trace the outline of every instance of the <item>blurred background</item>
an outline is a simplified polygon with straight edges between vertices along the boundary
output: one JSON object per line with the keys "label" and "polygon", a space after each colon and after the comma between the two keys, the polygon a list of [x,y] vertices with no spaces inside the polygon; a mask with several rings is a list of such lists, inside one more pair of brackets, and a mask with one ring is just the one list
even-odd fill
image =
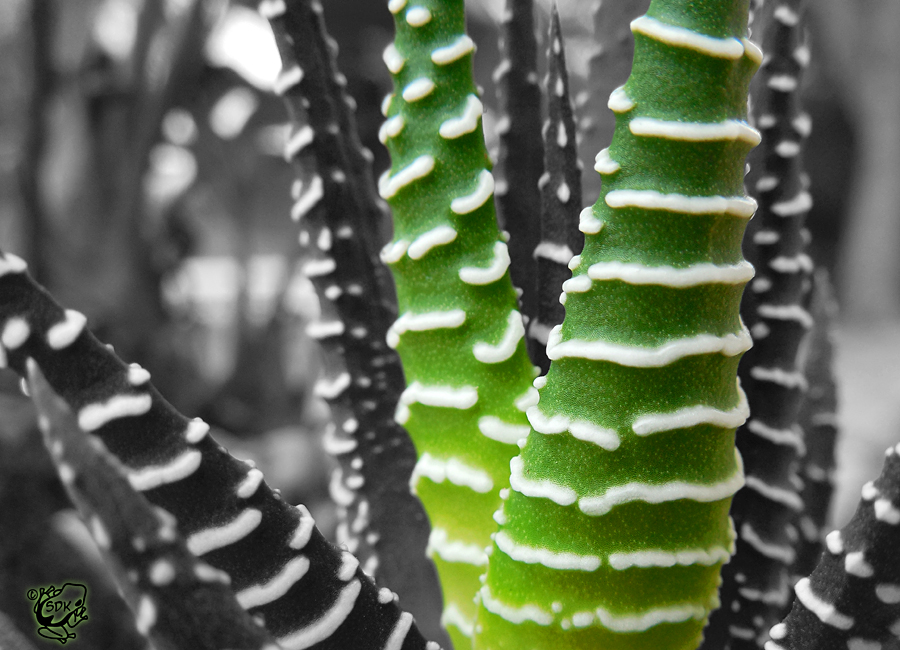
{"label": "blurred background", "polygon": [[[254,459],[291,502],[306,502],[326,534],[334,525],[326,487],[328,465],[317,442],[329,413],[310,393],[321,362],[319,348],[302,333],[319,308],[312,286],[296,272],[303,257],[289,216],[294,172],[282,156],[288,130],[284,105],[270,90],[281,66],[269,27],[249,2],[221,0],[0,0],[0,249],[25,257],[34,276],[63,304],[86,313],[92,330],[124,359],[147,367],[160,391],[183,413],[205,418],[236,457]],[[900,24],[900,5],[894,0],[818,0],[809,7],[812,57],[802,93],[814,125],[805,156],[814,204],[809,220],[814,261],[830,270],[842,305],[835,338],[843,436],[839,448],[834,523],[841,526],[852,514],[862,483],[878,474],[885,447],[900,440],[900,40],[890,31]],[[90,545],[66,503],[34,430],[32,410],[11,373],[0,369],[0,584],[13,585],[48,570],[41,561],[73,543],[91,557]],[[380,102],[391,86],[380,55],[392,36],[392,18],[380,1],[328,0],[324,5],[327,27],[340,44],[339,65],[356,100],[362,141],[374,152],[376,174],[388,167],[387,153],[377,140]],[[478,45],[475,76],[487,91],[485,125],[489,148],[496,143],[492,72],[498,63],[497,28],[503,0],[471,1],[469,32]],[[592,51],[591,0],[560,1],[570,71],[576,92]],[[0,611],[18,611],[24,590],[0,589]],[[538,23],[546,25],[546,1]]]}

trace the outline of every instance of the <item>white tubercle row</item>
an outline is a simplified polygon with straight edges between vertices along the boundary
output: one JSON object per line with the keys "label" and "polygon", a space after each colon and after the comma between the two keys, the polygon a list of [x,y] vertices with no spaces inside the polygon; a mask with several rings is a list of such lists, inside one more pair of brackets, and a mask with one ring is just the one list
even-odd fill
{"label": "white tubercle row", "polygon": [[435,161],[433,157],[426,154],[419,157],[392,176],[386,171],[379,180],[379,193],[382,198],[386,200],[392,197],[399,191],[411,183],[426,176],[434,170]]}
{"label": "white tubercle row", "polygon": [[454,42],[447,46],[435,49],[431,54],[431,61],[437,65],[446,65],[458,60],[475,49],[474,43],[470,37],[466,35],[460,35]]}
{"label": "white tubercle row", "polygon": [[[761,276],[753,281],[751,285],[751,290],[756,293],[763,293],[768,291],[772,288],[773,284],[771,280],[765,276]],[[764,323],[758,323],[753,326],[753,335],[763,339],[764,335],[760,335],[757,330],[761,327],[766,329],[765,330],[767,334],[770,328]]]}
{"label": "white tubercle row", "polygon": [[402,115],[395,115],[384,122],[379,129],[378,136],[381,143],[386,145],[388,139],[395,137],[400,134],[405,126],[405,120]]}
{"label": "white tubercle row", "polygon": [[427,386],[415,381],[402,392],[401,402],[409,404],[416,403],[432,406],[454,408],[465,410],[475,405],[478,399],[476,388],[469,386],[458,387],[442,386]]}
{"label": "white tubercle row", "polygon": [[455,387],[447,386],[426,386],[415,380],[401,394],[396,410],[395,419],[399,424],[404,425],[410,416],[409,405],[416,403],[436,407],[453,408],[465,410],[474,406],[478,400],[477,388],[472,386]]}
{"label": "white tubercle row", "polygon": [[260,510],[252,508],[247,508],[231,521],[221,525],[200,530],[188,536],[186,543],[189,550],[195,555],[199,556],[209,552],[232,544],[244,538],[259,526],[262,520],[262,514]]}
{"label": "white tubercle row", "polygon": [[335,399],[347,389],[351,383],[351,378],[349,373],[345,371],[330,379],[325,377],[319,378],[314,385],[313,394],[318,397],[328,400]]}
{"label": "white tubercle row", "polygon": [[274,601],[281,597],[308,572],[310,565],[309,559],[301,555],[290,559],[279,572],[263,583],[252,585],[241,590],[235,594],[238,603],[245,609],[265,605]]}
{"label": "white tubercle row", "polygon": [[[691,603],[651,609],[637,613],[624,615],[612,613],[602,607],[598,607],[592,611],[579,612],[561,621],[562,627],[582,628],[597,624],[615,632],[627,633],[644,631],[662,623],[676,623],[694,619],[703,619],[708,615],[713,603],[708,606]],[[479,592],[481,602],[488,611],[510,622],[517,624],[530,621],[546,627],[553,624],[556,618],[553,613],[545,610],[538,605],[530,604],[519,606],[510,605],[494,597],[486,585]]]}
{"label": "white tubercle row", "polygon": [[[641,568],[701,565],[707,566],[728,561],[734,551],[722,546],[714,546],[708,549],[688,549],[679,551],[655,550],[645,550],[626,553],[613,553],[608,556],[609,566],[616,570],[625,570],[631,568]],[[557,552],[542,548],[529,546],[515,542],[506,532],[501,530],[495,536],[495,541],[498,548],[516,561],[532,564],[538,563],[553,569],[593,571],[603,565],[600,556],[579,554],[567,552]]]}
{"label": "white tubercle row", "polygon": [[728,562],[733,551],[721,546],[715,546],[708,549],[692,549],[673,552],[661,550],[648,550],[625,553],[613,553],[609,555],[608,560],[611,567],[618,570],[622,570],[634,567],[646,568],[651,567],[662,567],[699,565],[708,566],[721,562]]}
{"label": "white tubercle row", "polygon": [[731,357],[747,351],[753,345],[749,331],[745,327],[739,333],[716,336],[709,334],[702,334],[671,341],[655,347],[624,345],[594,340],[570,339],[565,341],[561,340],[561,326],[555,326],[549,336],[547,346],[547,357],[552,360],[565,358],[582,358],[597,361],[606,361],[625,366],[646,368],[666,366],[688,356],[719,353]]}
{"label": "white tubercle row", "polygon": [[[562,288],[565,293],[583,293],[589,291],[592,287],[592,281],[590,277],[586,275],[577,275],[563,282]],[[551,328],[547,335],[547,342],[550,342],[550,336],[553,332],[553,328]]]}
{"label": "white tubercle row", "polygon": [[848,552],[844,559],[845,571],[849,574],[864,578],[868,578],[874,576],[874,568],[865,559],[865,555],[863,551]]}
{"label": "white tubercle row", "polygon": [[114,395],[104,402],[98,402],[86,405],[78,412],[78,423],[80,428],[87,432],[93,432],[115,419],[142,415],[148,412],[152,405],[152,397],[148,394]]}
{"label": "white tubercle row", "polygon": [[654,190],[613,190],[606,194],[605,201],[611,208],[622,208],[631,207],[655,210],[665,210],[687,214],[727,214],[743,218],[750,218],[758,207],[755,200],[749,197],[695,196],[688,196],[674,193],[664,194]]}
{"label": "white tubercle row", "polygon": [[330,321],[313,321],[306,326],[305,331],[307,336],[315,340],[319,340],[342,335],[345,330],[345,326],[343,322],[339,320],[334,320]]}
{"label": "white tubercle row", "polygon": [[395,242],[390,242],[383,247],[380,253],[380,258],[383,263],[388,264],[397,263],[405,254],[411,242],[402,239]]}
{"label": "white tubercle row", "polygon": [[409,244],[407,251],[410,258],[414,260],[418,260],[425,256],[428,252],[437,246],[445,245],[456,240],[458,232],[450,226],[446,225],[440,225],[420,235]]}
{"label": "white tubercle row", "polygon": [[453,626],[463,635],[470,638],[474,635],[474,620],[467,617],[454,602],[445,603],[441,618],[441,624],[445,627]]}
{"label": "white tubercle row", "polygon": [[429,536],[426,552],[430,558],[435,553],[447,562],[463,563],[478,566],[488,565],[488,557],[483,547],[477,544],[450,539],[447,531],[439,527],[433,527]]}
{"label": "white tubercle row", "polygon": [[183,452],[167,463],[146,467],[128,472],[127,476],[130,484],[136,491],[145,491],[181,480],[193,474],[200,466],[202,459],[201,451],[194,449],[188,449]]}
{"label": "white tubercle row", "polygon": [[514,560],[529,564],[539,564],[552,568],[563,570],[570,570],[593,571],[600,567],[602,562],[600,557],[595,555],[584,555],[568,552],[557,552],[543,548],[530,546],[516,542],[504,530],[495,533],[494,540],[500,550]]}
{"label": "white tubercle row", "polygon": [[414,27],[421,27],[428,23],[432,18],[431,13],[427,8],[420,6],[414,6],[407,10],[405,17],[408,24]]}
{"label": "white tubercle row", "polygon": [[442,138],[447,139],[454,139],[466,134],[471,133],[476,130],[479,120],[483,113],[483,105],[476,95],[471,94],[466,97],[466,103],[461,115],[444,121],[439,128],[439,133]]}
{"label": "white tubercle row", "polygon": [[634,109],[636,105],[634,101],[628,96],[624,86],[620,86],[611,92],[608,102],[608,108],[615,113],[625,113]]}
{"label": "white tubercle row", "polygon": [[426,77],[422,77],[410,82],[402,91],[401,95],[406,102],[410,103],[418,101],[430,95],[435,88],[434,82],[430,79]]}
{"label": "white tubercle row", "polygon": [[804,214],[812,208],[812,198],[808,191],[802,191],[789,200],[774,203],[771,207],[771,211],[778,216],[786,217]]}
{"label": "white tubercle row", "polygon": [[307,146],[313,142],[315,137],[314,132],[311,126],[306,124],[295,131],[290,137],[285,145],[284,152],[284,159],[289,162],[301,151]]}
{"label": "white tubercle row", "polygon": [[641,415],[632,423],[632,430],[638,435],[644,436],[665,431],[691,427],[703,424],[709,424],[725,428],[736,428],[740,426],[748,419],[750,411],[746,395],[738,383],[738,403],[733,409],[723,410],[705,405],[698,405],[684,408],[668,413],[657,413]]}
{"label": "white tubercle row", "polygon": [[618,162],[612,159],[608,148],[604,148],[596,155],[594,169],[601,174],[613,174],[620,170],[620,166]]}
{"label": "white tubercle row", "polygon": [[804,508],[804,502],[797,493],[788,489],[771,485],[754,475],[747,475],[745,483],[746,487],[770,500],[785,506],[797,512],[802,512]]}
{"label": "white tubercle row", "polygon": [[324,187],[322,177],[316,174],[310,182],[308,186],[292,206],[291,211],[291,220],[298,221],[307,215],[311,209],[317,205],[320,200],[324,197]]}
{"label": "white tubercle row", "polygon": [[814,320],[811,314],[800,305],[780,305],[762,304],[757,307],[757,312],[761,317],[773,320],[790,321],[794,321],[798,323],[806,329],[811,329],[814,324]]}
{"label": "white tubercle row", "polygon": [[389,0],[388,5],[388,9],[392,14],[396,14],[400,12],[407,5],[407,0]]}
{"label": "white tubercle row", "polygon": [[[402,612],[390,635],[384,645],[382,650],[401,650],[406,637],[414,621],[412,614],[408,612]],[[430,649],[426,644],[426,650],[439,650],[435,643]]]}
{"label": "white tubercle row", "polygon": [[297,550],[302,550],[308,543],[315,528],[315,522],[313,518],[306,507],[301,504],[295,507],[300,515],[296,528],[289,543],[290,548]]}
{"label": "white tubercle row", "polygon": [[797,77],[787,74],[782,74],[778,75],[774,75],[769,78],[766,84],[768,88],[781,92],[787,93],[795,91],[797,88],[799,83]]}
{"label": "white tubercle row", "polygon": [[455,198],[451,202],[451,208],[452,212],[461,215],[470,213],[484,205],[494,192],[495,183],[491,172],[485,169],[480,172],[477,181],[476,187],[470,194]]}
{"label": "white tubercle row", "polygon": [[587,420],[574,419],[562,414],[557,414],[549,417],[541,411],[538,405],[527,408],[526,414],[534,430],[540,434],[550,435],[568,432],[580,440],[594,444],[608,451],[613,451],[620,446],[621,440],[615,430],[599,426]]}
{"label": "white tubercle row", "polygon": [[[316,245],[321,251],[326,252],[331,250],[333,243],[333,237],[331,229],[324,225],[320,231],[316,241]],[[342,291],[339,287],[335,287],[340,291]],[[326,296],[328,292],[326,289]],[[329,297],[329,299],[335,299],[330,297]]]}
{"label": "white tubercle row", "polygon": [[275,639],[284,650],[304,650],[330,637],[348,617],[352,611],[361,590],[361,583],[359,579],[354,579],[342,589],[332,607],[318,619],[306,627]]}
{"label": "white tubercle row", "polygon": [[493,416],[481,416],[478,421],[478,427],[480,432],[487,437],[496,441],[508,444],[515,444],[520,440],[529,436],[531,430],[528,425],[522,425],[512,424]]}
{"label": "white tubercle row", "polygon": [[[716,58],[739,59],[744,55],[748,41],[743,42],[736,38],[716,38],[682,27],[667,24],[646,15],[633,20],[631,24],[632,32],[641,34],[659,42],[676,47],[691,49]],[[747,52],[749,56],[753,57],[755,53]]]}
{"label": "white tubercle row", "polygon": [[644,631],[662,623],[678,623],[693,619],[702,620],[709,614],[711,608],[696,604],[686,604],[652,609],[637,615],[620,615],[614,614],[601,607],[596,608],[593,612],[582,612],[572,615],[572,626],[577,627],[585,627],[596,622],[609,629],[621,633],[627,633]]}
{"label": "white tubercle row", "polygon": [[130,385],[135,386],[139,386],[147,383],[150,379],[150,373],[145,369],[136,363],[130,363],[127,372],[127,380]]}
{"label": "white tubercle row", "polygon": [[607,488],[602,495],[583,497],[579,497],[572,488],[561,485],[550,479],[535,480],[524,477],[522,457],[514,457],[510,463],[511,472],[510,484],[513,489],[529,497],[549,499],[562,506],[572,505],[577,500],[579,509],[585,514],[591,516],[603,516],[614,507],[626,503],[640,501],[655,504],[685,499],[701,502],[710,502],[722,500],[731,496],[744,485],[743,466],[739,453],[735,450],[736,470],[731,476],[720,482],[709,484],[688,483],[681,481],[672,481],[661,484],[653,484],[634,482]]}
{"label": "white tubercle row", "polygon": [[380,56],[384,60],[384,64],[392,74],[396,74],[402,70],[404,65],[406,65],[406,60],[393,43],[389,43]]}
{"label": "white tubercle row", "polygon": [[279,95],[283,95],[290,89],[301,82],[304,76],[303,70],[296,64],[288,68],[282,69],[275,81],[273,87],[273,91]]}
{"label": "white tubercle row", "polygon": [[22,318],[18,317],[12,317],[7,320],[3,327],[2,333],[0,333],[0,342],[7,350],[14,350],[18,348],[27,341],[31,334],[31,329],[27,322]]}
{"label": "white tubercle row", "polygon": [[804,112],[797,115],[791,122],[792,125],[799,134],[803,137],[808,137],[812,131],[812,121],[811,116],[807,113]]}
{"label": "white tubercle row", "polygon": [[747,430],[775,444],[784,445],[794,447],[799,455],[804,456],[806,451],[802,433],[798,426],[787,429],[781,429],[770,426],[756,419],[751,419],[747,424]]}
{"label": "white tubercle row", "polygon": [[786,580],[778,586],[774,588],[766,590],[756,589],[748,587],[742,587],[738,589],[738,594],[748,601],[764,603],[764,604],[777,606],[781,608],[786,607],[790,600],[790,590]]}
{"label": "white tubercle row", "polygon": [[500,341],[495,344],[480,342],[475,343],[473,347],[473,353],[476,359],[482,363],[493,364],[500,363],[512,357],[519,343],[525,335],[525,330],[521,314],[518,310],[512,309],[509,314],[507,320],[507,326]]}
{"label": "white tubercle row", "polygon": [[510,259],[507,244],[499,241],[494,244],[492,262],[486,267],[464,267],[459,270],[459,277],[464,283],[478,286],[490,284],[499,280],[504,276],[510,264]]}
{"label": "white tubercle row", "polygon": [[595,263],[589,267],[588,276],[594,280],[617,280],[636,285],[655,285],[679,288],[690,287],[707,284],[743,284],[754,277],[754,267],[746,260],[732,265],[717,265],[710,263],[701,263],[681,268],[669,266],[648,266],[638,263],[626,263],[615,261]]}
{"label": "white tubercle row", "polygon": [[544,610],[540,606],[528,604],[521,606],[513,606],[494,598],[486,584],[480,589],[479,594],[481,602],[488,611],[499,616],[508,621],[516,624],[520,624],[526,621],[531,621],[540,625],[547,626],[553,622],[554,618],[553,614]]}
{"label": "white tubercle row", "polygon": [[579,213],[579,230],[585,234],[595,234],[599,233],[603,226],[603,222],[594,215],[592,206],[587,206]]}
{"label": "white tubercle row", "polygon": [[788,140],[784,140],[775,145],[775,151],[777,155],[783,158],[792,158],[798,156],[802,149],[799,142]]}
{"label": "white tubercle row", "polygon": [[796,552],[790,545],[782,545],[764,540],[748,522],[745,522],[741,525],[740,538],[764,556],[781,562],[787,565],[792,564],[796,557]]}
{"label": "white tubercle row", "polygon": [[876,499],[873,505],[876,519],[891,525],[895,525],[900,524],[900,510],[893,505],[890,500],[884,498]]}
{"label": "white tubercle row", "polygon": [[854,626],[854,618],[841,613],[836,609],[834,605],[823,600],[812,591],[809,578],[805,577],[798,581],[794,588],[798,599],[803,605],[817,616],[819,620],[826,624],[841,630],[848,630]]}
{"label": "white tubercle row", "polygon": [[800,18],[797,12],[787,5],[780,5],[773,11],[773,17],[779,22],[788,27],[796,26],[799,22]]}
{"label": "white tubercle row", "polygon": [[900,585],[888,583],[882,583],[876,585],[875,589],[876,595],[880,601],[889,604],[896,604],[900,603]]}
{"label": "white tubercle row", "polygon": [[63,321],[55,324],[48,329],[46,336],[48,344],[53,350],[60,350],[65,348],[72,344],[78,338],[85,328],[86,322],[86,317],[79,312],[72,310],[65,310]]}
{"label": "white tubercle row", "polygon": [[502,79],[508,74],[512,67],[510,58],[503,58],[492,73],[492,79],[495,84],[499,84]]}
{"label": "white tubercle row", "polygon": [[[561,120],[557,127],[557,135],[556,144],[561,149],[565,148],[568,142],[568,137],[564,123]],[[557,96],[562,96],[564,89],[562,79],[558,78],[556,88]]]}
{"label": "white tubercle row", "polygon": [[541,258],[547,259],[561,265],[568,265],[574,255],[571,249],[565,244],[560,244],[549,241],[542,241],[535,248],[533,255],[534,259]]}
{"label": "white tubercle row", "polygon": [[392,93],[388,93],[383,99],[381,103],[380,108],[381,112],[384,117],[387,117],[395,95]]}
{"label": "white tubercle row", "polygon": [[329,481],[329,494],[334,502],[339,506],[346,508],[352,505],[356,497],[356,493],[343,480],[344,473],[341,466],[335,468]]}
{"label": "white tubercle row", "polygon": [[540,498],[546,498],[562,506],[567,506],[576,502],[578,495],[573,489],[561,485],[550,479],[533,479],[525,478],[523,460],[519,455],[510,460],[511,475],[510,480],[510,488],[526,496]]}
{"label": "white tubercle row", "polygon": [[715,123],[702,123],[670,121],[646,117],[635,117],[630,121],[629,126],[631,133],[637,136],[657,137],[667,139],[694,142],[721,141],[743,141],[755,146],[761,142],[761,134],[744,121],[736,120],[727,120]]}
{"label": "white tubercle row", "polygon": [[236,495],[240,498],[248,498],[255,494],[264,479],[263,474],[259,469],[251,468],[248,472],[244,479],[240,482],[235,491]]}
{"label": "white tubercle row", "polygon": [[621,504],[636,501],[643,501],[654,504],[686,499],[701,502],[714,502],[730,497],[744,485],[743,465],[739,454],[736,449],[735,454],[736,469],[732,475],[720,482],[709,484],[702,484],[674,481],[658,485],[636,482],[629,483],[625,485],[608,488],[603,495],[579,498],[579,509],[587,515],[598,516],[606,514],[614,507]]}
{"label": "white tubercle row", "polygon": [[750,369],[750,376],[759,381],[764,381],[778,384],[786,388],[796,388],[805,391],[808,389],[808,382],[804,374],[800,371],[787,371],[780,368],[770,368],[757,366]]}
{"label": "white tubercle row", "polygon": [[781,273],[795,273],[804,272],[808,273],[812,272],[814,265],[809,255],[804,253],[791,257],[781,256],[773,259],[768,263],[771,269]]}
{"label": "white tubercle row", "polygon": [[139,633],[146,636],[157,621],[157,607],[149,595],[142,595],[139,600],[135,614],[135,626]]}
{"label": "white tubercle row", "polygon": [[199,418],[195,418],[188,422],[184,435],[186,441],[191,444],[195,444],[201,441],[208,434],[210,429],[209,425]]}
{"label": "white tubercle row", "polygon": [[[339,580],[346,582],[353,578],[359,566],[359,560],[348,551],[343,551],[341,555],[341,564],[337,571],[337,576]],[[369,502],[362,501],[360,505],[366,504]]]}
{"label": "white tubercle row", "polygon": [[448,328],[458,328],[465,322],[466,314],[464,310],[459,309],[431,312],[416,314],[409,312],[403,313],[387,331],[387,344],[394,349],[399,344],[400,336],[408,331],[420,332]]}
{"label": "white tubercle row", "polygon": [[765,192],[770,191],[777,187],[780,183],[780,179],[778,177],[771,175],[760,177],[756,184],[756,189],[761,192]]}
{"label": "white tubercle row", "polygon": [[336,263],[334,259],[329,257],[314,259],[310,260],[303,265],[302,272],[307,278],[320,277],[330,274],[336,270]]}
{"label": "white tubercle row", "polygon": [[419,457],[410,478],[410,486],[413,493],[421,477],[425,477],[435,483],[441,483],[447,480],[456,485],[469,488],[478,493],[486,493],[491,491],[494,485],[492,479],[484,470],[470,466],[455,458],[445,459],[438,459],[426,452]]}

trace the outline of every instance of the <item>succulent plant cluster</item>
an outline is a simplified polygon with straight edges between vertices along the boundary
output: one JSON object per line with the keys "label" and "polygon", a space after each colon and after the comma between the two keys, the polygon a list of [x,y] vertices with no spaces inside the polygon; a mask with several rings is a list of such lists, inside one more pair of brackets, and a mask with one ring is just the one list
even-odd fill
{"label": "succulent plant cluster", "polygon": [[[359,141],[351,98],[317,0],[263,0],[259,11],[270,21],[284,64],[275,90],[285,98],[293,126],[284,154],[297,171],[292,212],[323,313],[306,333],[321,343],[329,361],[313,390],[332,407],[324,445],[339,463],[329,486],[340,516],[336,545],[324,539],[304,505],[290,506],[256,468],[234,458],[209,435],[208,425],[177,413],[152,386],[147,370],[122,361],[91,334],[81,313],[62,308],[28,276],[25,262],[10,253],[0,256],[0,361],[24,377],[40,412],[40,425],[59,476],[116,576],[141,632],[158,648],[363,648],[399,650],[454,648],[801,649],[881,650],[900,637],[900,564],[891,553],[900,522],[900,449],[889,448],[883,475],[865,487],[860,509],[845,529],[824,535],[836,427],[829,327],[834,308],[825,277],[813,272],[804,220],[811,206],[801,156],[810,124],[797,95],[808,60],[802,0],[773,0],[753,6],[753,33],[763,49],[748,37],[749,1],[653,0],[645,16],[629,16],[624,2],[596,3],[595,20],[610,35],[629,27],[635,40],[632,74],[607,97],[608,113],[584,115],[610,81],[602,66],[592,65],[584,91],[573,107],[559,15],[551,11],[544,84],[538,81],[534,7],[529,0],[508,0],[503,20],[502,64],[495,75],[502,111],[497,174],[484,142],[482,99],[471,75],[474,51],[462,0],[389,0],[397,34],[383,54],[395,88],[383,101],[381,136],[392,166],[375,182],[371,154]],[[614,130],[592,164],[601,186],[594,205],[584,206],[578,149],[606,121]],[[380,241],[380,223],[391,213],[392,240]]]}

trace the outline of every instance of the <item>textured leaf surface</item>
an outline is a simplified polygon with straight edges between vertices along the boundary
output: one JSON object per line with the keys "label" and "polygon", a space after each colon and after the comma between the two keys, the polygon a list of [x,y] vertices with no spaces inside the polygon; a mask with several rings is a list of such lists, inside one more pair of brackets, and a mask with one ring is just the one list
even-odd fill
{"label": "textured leaf surface", "polygon": [[862,487],[862,498],[852,519],[843,529],[833,531],[826,536],[826,549],[811,576],[801,579],[794,588],[796,596],[791,612],[785,620],[769,630],[771,639],[765,643],[765,650],[829,650],[833,649],[872,650],[895,647],[900,633],[900,569],[896,560],[896,551],[900,538],[900,447],[887,448],[885,462],[880,476]]}
{"label": "textured leaf surface", "polygon": [[122,592],[135,614],[138,630],[149,637],[158,649],[181,648],[186,644],[199,649],[230,648],[276,650],[277,646],[267,631],[240,607],[231,588],[228,575],[199,560],[188,550],[184,538],[178,535],[173,515],[153,505],[130,485],[125,471],[99,440],[90,438],[79,426],[71,410],[52,390],[36,365],[31,361],[28,366],[29,384],[39,411],[39,421],[45,440],[63,483],[97,544],[111,565]]}
{"label": "textured leaf surface", "polygon": [[[62,308],[25,274],[25,262],[9,254],[0,258],[0,338],[5,362],[20,374],[25,374],[25,360],[32,357],[52,388],[70,405],[81,428],[100,438],[108,450],[127,468],[129,482],[154,504],[173,514],[190,550],[212,566],[227,573],[238,598],[254,615],[262,615],[270,632],[284,648],[342,648],[348,646],[379,649],[397,630],[405,650],[427,646],[408,614],[401,613],[388,589],[380,592],[351,555],[327,543],[303,506],[292,507],[264,483],[261,472],[232,457],[208,435],[208,426],[198,420],[190,420],[173,409],[149,383],[149,373],[138,366],[125,364],[87,331],[82,315]],[[308,561],[306,572],[298,570]]]}
{"label": "textured leaf surface", "polygon": [[291,114],[293,134],[284,153],[298,171],[296,204],[291,216],[299,222],[300,240],[310,258],[305,268],[317,292],[323,316],[307,332],[321,343],[327,355],[326,369],[313,390],[330,404],[333,421],[325,435],[325,447],[340,463],[332,476],[330,491],[339,511],[338,541],[358,557],[367,573],[376,577],[379,583],[404,596],[404,602],[431,637],[440,638],[440,592],[433,563],[424,555],[430,527],[421,504],[408,488],[417,455],[406,431],[394,419],[394,410],[405,384],[398,355],[386,345],[387,332],[396,317],[393,288],[387,270],[379,259],[379,224],[387,219],[384,203],[377,195],[371,173],[371,152],[361,146],[353,113],[353,100],[345,91],[346,80],[338,70],[318,3],[298,0],[279,6],[263,3],[260,8],[270,20],[282,56],[284,84],[280,87]]}
{"label": "textured leaf surface", "polygon": [[798,473],[800,458],[807,453],[798,419],[808,384],[800,354],[814,320],[806,308],[812,268],[804,219],[811,206],[802,159],[802,143],[809,131],[809,117],[800,109],[799,88],[805,62],[796,52],[804,46],[803,0],[765,4],[754,16],[754,33],[761,31],[766,58],[752,87],[754,119],[763,136],[762,143],[751,155],[748,185],[760,206],[749,228],[744,250],[757,272],[741,305],[741,313],[754,338],[754,348],[743,358],[739,374],[752,412],[749,421],[737,432],[737,446],[744,459],[748,485],[736,496],[731,510],[738,536],[736,557],[723,570],[722,609],[711,617],[704,646],[712,650],[727,646],[747,649],[760,647],[767,629],[782,616],[789,599],[789,578],[800,536],[798,528],[804,507],[801,493],[803,482]]}
{"label": "textured leaf surface", "polygon": [[564,284],[565,321],[549,337],[550,372],[539,383],[539,401],[527,410],[533,431],[518,458],[512,461],[511,491],[504,504],[479,610],[475,648],[695,648],[707,616],[716,606],[720,566],[730,556],[734,534],[727,514],[731,496],[744,483],[741,462],[734,449],[734,429],[747,418],[746,404],[736,378],[738,359],[751,343],[738,315],[741,293],[753,270],[741,257],[740,240],[755,203],[745,195],[742,182],[746,154],[758,141],[758,134],[745,123],[748,83],[762,56],[746,38],[747,2],[703,3],[654,1],[647,15],[634,22],[635,58],[631,78],[609,98],[617,121],[613,143],[597,157],[605,185],[596,204],[580,215],[585,248],[572,264],[573,277]]}
{"label": "textured leaf surface", "polygon": [[491,516],[500,503],[499,491],[509,484],[509,460],[516,452],[515,442],[529,432],[519,397],[527,395],[534,375],[525,347],[523,323],[509,275],[510,252],[497,227],[493,202],[494,181],[481,127],[482,106],[472,79],[472,41],[465,33],[464,3],[460,0],[431,1],[414,4],[395,0],[388,5],[395,18],[396,37],[384,57],[394,80],[394,92],[385,102],[385,135],[393,166],[379,180],[379,190],[394,210],[394,239],[383,251],[382,259],[389,264],[396,280],[400,315],[389,336],[402,358],[408,386],[401,397],[396,417],[408,430],[420,455],[410,483],[425,505],[432,523],[430,545],[444,589],[444,619],[456,647],[467,647],[474,626],[474,600],[487,559],[485,552],[496,524]]}

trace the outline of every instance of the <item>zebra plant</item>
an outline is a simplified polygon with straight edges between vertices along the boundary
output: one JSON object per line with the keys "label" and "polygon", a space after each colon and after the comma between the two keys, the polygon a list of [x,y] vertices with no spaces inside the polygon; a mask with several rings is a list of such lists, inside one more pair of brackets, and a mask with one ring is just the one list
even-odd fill
{"label": "zebra plant", "polygon": [[[374,183],[370,152],[359,143],[353,110],[317,0],[263,0],[259,10],[271,23],[285,65],[275,89],[284,96],[294,125],[284,155],[297,167],[293,212],[324,315],[308,329],[333,362],[314,390],[331,405],[333,420],[324,445],[339,461],[330,486],[341,517],[337,546],[326,541],[305,507],[288,505],[257,469],[231,457],[200,420],[179,415],[153,388],[148,371],[122,361],[88,331],[84,315],[62,308],[28,276],[25,262],[11,253],[0,256],[0,360],[25,378],[38,406],[46,443],[63,483],[114,571],[140,631],[158,647],[438,649],[539,648],[695,649],[844,647],[873,650],[897,635],[900,570],[888,551],[900,521],[898,450],[890,449],[883,476],[865,487],[859,512],[846,529],[830,533],[820,567],[796,585],[797,600],[786,622],[788,571],[810,571],[818,548],[834,439],[827,290],[820,275],[812,294],[802,219],[810,206],[799,156],[809,125],[793,94],[806,61],[801,2],[787,2],[755,12],[769,58],[748,37],[749,0],[653,0],[647,13],[631,22],[635,57],[631,76],[609,96],[607,115],[574,116],[559,17],[553,10],[547,42],[546,123],[541,134],[533,8],[528,0],[509,0],[504,17],[504,61],[495,76],[502,92],[500,182],[496,182],[482,132],[484,105],[471,73],[475,43],[465,32],[464,0],[389,0],[397,35],[383,55],[395,87],[381,105],[385,120],[379,135],[391,155],[391,167]],[[603,182],[594,204],[582,209],[577,124],[596,124],[615,119],[614,135],[592,163]],[[741,253],[743,233],[758,204],[744,188],[745,158],[763,141],[752,189],[763,209],[748,253],[761,268],[742,313],[740,300],[755,271]],[[751,76],[761,64],[764,72],[754,116],[746,112]],[[738,551],[722,587],[728,605],[714,614],[705,643],[704,625],[719,605],[720,570]],[[386,201],[394,218],[393,238],[377,240]],[[761,344],[738,380],[740,358],[753,344],[745,319]],[[739,446],[748,456],[747,486],[729,514],[733,495],[746,484]],[[799,354],[810,329],[809,354]]]}

